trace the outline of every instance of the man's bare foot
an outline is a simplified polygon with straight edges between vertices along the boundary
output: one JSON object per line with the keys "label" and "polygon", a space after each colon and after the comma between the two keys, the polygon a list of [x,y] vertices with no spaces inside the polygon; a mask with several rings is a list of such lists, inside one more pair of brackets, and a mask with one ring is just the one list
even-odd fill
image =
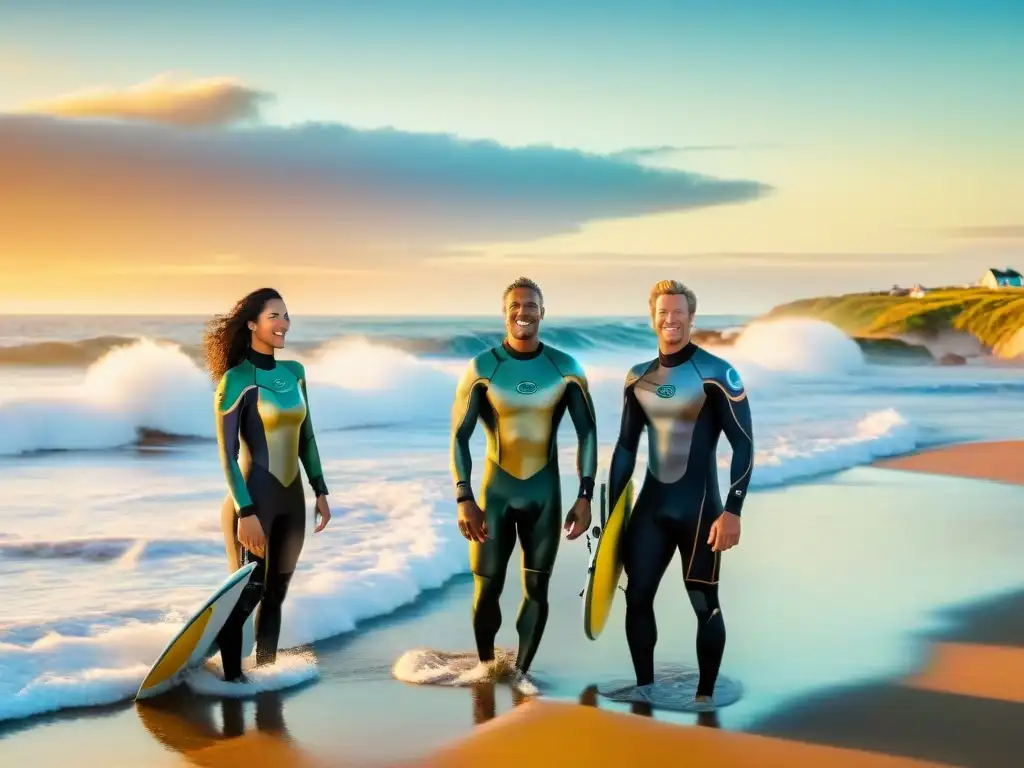
{"label": "man's bare foot", "polygon": [[696,695],[694,702],[694,711],[703,712],[712,711],[716,709],[716,707],[711,696],[703,695]]}
{"label": "man's bare foot", "polygon": [[488,661],[481,661],[473,668],[459,676],[459,681],[463,683],[478,683],[493,680],[496,668],[496,664],[493,659]]}
{"label": "man's bare foot", "polygon": [[535,684],[530,680],[529,676],[520,669],[516,669],[513,674],[511,681],[512,689],[525,696],[535,696],[539,694],[539,691]]}
{"label": "man's bare foot", "polygon": [[642,703],[651,704],[654,691],[654,683],[648,683],[648,684],[636,686],[632,694],[632,701]]}

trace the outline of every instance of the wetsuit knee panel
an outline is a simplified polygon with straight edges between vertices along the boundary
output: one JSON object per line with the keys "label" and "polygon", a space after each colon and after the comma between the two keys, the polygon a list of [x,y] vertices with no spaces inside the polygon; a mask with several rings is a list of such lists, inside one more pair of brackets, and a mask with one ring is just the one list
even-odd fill
{"label": "wetsuit knee panel", "polygon": [[282,603],[284,602],[293,573],[275,575],[269,580],[264,589],[263,598],[263,603]]}
{"label": "wetsuit knee panel", "polygon": [[526,599],[542,603],[546,603],[548,598],[548,588],[550,580],[550,573],[538,571],[526,571],[523,578],[524,592]]}
{"label": "wetsuit knee panel", "polygon": [[699,621],[706,622],[717,616],[721,616],[721,609],[718,597],[718,590],[716,585],[689,585],[687,591],[688,597]]}
{"label": "wetsuit knee panel", "polygon": [[238,600],[237,607],[247,615],[253,611],[262,599],[265,591],[265,586],[262,581],[250,580],[243,590]]}
{"label": "wetsuit knee panel", "polygon": [[488,541],[482,545],[473,541],[470,545],[471,549],[470,558],[470,570],[475,579],[485,579],[491,581],[503,583],[508,565],[508,561],[495,542]]}
{"label": "wetsuit knee panel", "polygon": [[500,576],[496,578],[474,574],[474,583],[475,603],[478,604],[482,602],[493,601],[497,602],[503,590],[504,582],[504,577]]}
{"label": "wetsuit knee panel", "polygon": [[658,587],[658,583],[651,581],[640,580],[631,578],[627,582],[625,592],[626,600],[628,605],[646,604],[652,604],[656,596]]}

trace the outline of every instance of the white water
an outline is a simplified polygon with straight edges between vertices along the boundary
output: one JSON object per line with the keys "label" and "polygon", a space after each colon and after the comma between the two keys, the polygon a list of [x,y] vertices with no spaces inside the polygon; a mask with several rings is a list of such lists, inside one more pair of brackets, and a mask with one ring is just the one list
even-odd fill
{"label": "white water", "polygon": [[[89,369],[48,374],[12,370],[0,373],[0,458],[4,502],[0,508],[0,580],[8,587],[0,611],[0,720],[63,708],[112,702],[133,695],[149,665],[185,617],[227,574],[218,517],[225,486],[213,442],[212,382],[175,346],[146,341],[114,350]],[[335,516],[324,534],[309,535],[285,608],[282,647],[287,648],[350,631],[361,621],[390,612],[469,568],[465,544],[454,528],[447,454],[449,413],[455,382],[466,361],[419,357],[379,343],[353,340],[323,347],[303,359],[309,376],[311,405]],[[1020,369],[867,366],[857,346],[830,326],[805,320],[750,326],[731,349],[716,350],[737,367],[750,393],[757,451],[751,489],[777,485],[895,455],[930,442],[1024,434],[1024,415],[1018,405],[1024,382]],[[588,372],[597,409],[604,470],[617,432],[623,377],[628,367],[651,356],[649,350],[626,351],[621,347],[575,352]],[[168,452],[108,451],[135,443],[139,427],[205,439]],[[315,675],[315,667],[289,660],[262,685],[289,686]],[[571,488],[575,446],[569,418],[560,430],[563,468]],[[726,485],[730,450],[724,438],[719,461]],[[218,681],[198,676],[192,683],[203,691]],[[477,431],[474,456],[481,457],[482,435]],[[65,452],[24,455],[40,449]]]}

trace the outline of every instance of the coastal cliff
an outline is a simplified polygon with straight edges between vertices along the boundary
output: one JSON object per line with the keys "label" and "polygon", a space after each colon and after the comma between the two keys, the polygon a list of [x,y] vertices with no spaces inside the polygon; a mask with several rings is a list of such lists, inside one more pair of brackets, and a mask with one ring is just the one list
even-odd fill
{"label": "coastal cliff", "polygon": [[1024,290],[965,288],[930,291],[918,297],[870,293],[803,299],[775,307],[760,319],[765,320],[798,317],[822,320],[833,324],[859,343],[866,353],[884,356],[928,356],[939,362],[957,363],[968,357],[991,355],[1003,359],[1024,360]]}

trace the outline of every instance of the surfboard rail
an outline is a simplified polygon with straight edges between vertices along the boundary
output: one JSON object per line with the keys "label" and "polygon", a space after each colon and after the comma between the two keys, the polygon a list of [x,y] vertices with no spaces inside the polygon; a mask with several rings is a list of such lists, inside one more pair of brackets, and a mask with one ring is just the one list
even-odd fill
{"label": "surfboard rail", "polygon": [[203,663],[208,656],[208,651],[227,619],[256,567],[257,563],[248,563],[229,575],[221,584],[193,613],[168,642],[144,678],[135,696],[136,701],[156,696],[175,686],[183,671]]}
{"label": "surfboard rail", "polygon": [[606,623],[622,571],[622,564],[619,554],[620,537],[628,523],[632,508],[633,492],[631,479],[610,511],[606,515],[607,501],[606,484],[602,483],[600,491],[602,527],[596,534],[597,542],[588,564],[587,581],[583,595],[583,619],[585,636],[595,641]]}

